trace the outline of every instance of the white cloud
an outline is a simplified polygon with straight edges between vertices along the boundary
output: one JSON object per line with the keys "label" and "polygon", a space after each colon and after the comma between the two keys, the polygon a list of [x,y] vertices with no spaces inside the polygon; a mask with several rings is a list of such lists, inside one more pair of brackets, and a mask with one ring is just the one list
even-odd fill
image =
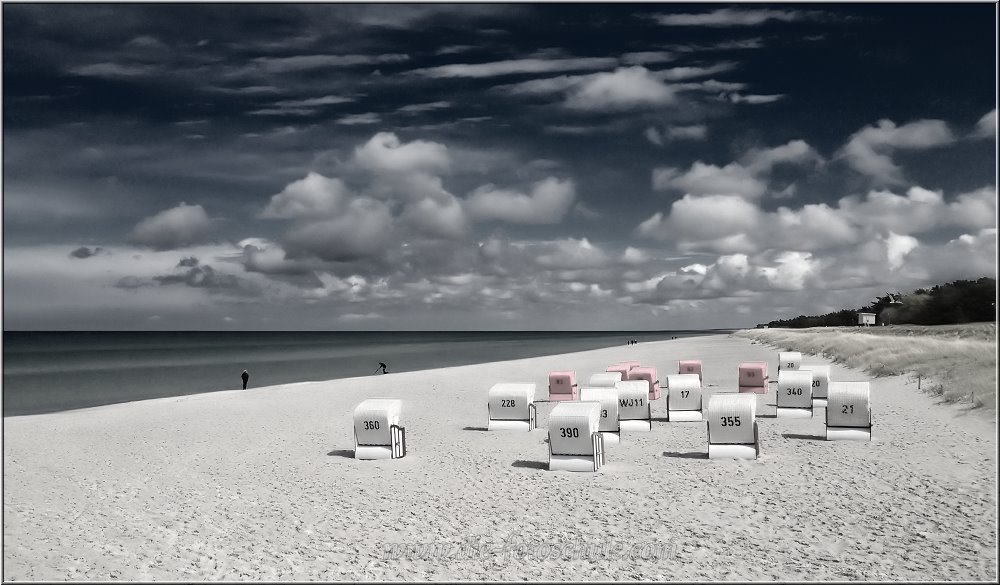
{"label": "white cloud", "polygon": [[952,224],[967,229],[978,229],[996,227],[997,209],[997,191],[995,187],[984,187],[968,193],[959,194],[954,201],[948,204],[948,218]]}
{"label": "white cloud", "polygon": [[920,120],[897,127],[893,122],[887,119],[881,119],[876,126],[868,126],[854,133],[838,152],[838,156],[844,159],[855,170],[885,184],[900,184],[903,180],[902,171],[892,160],[891,156],[895,149],[905,149],[918,150],[946,145],[954,142],[954,136],[945,122],[940,120]]}
{"label": "white cloud", "polygon": [[896,234],[890,231],[885,239],[887,254],[888,265],[891,270],[896,270],[901,266],[906,256],[919,245],[918,239],[910,236]]}
{"label": "white cloud", "polygon": [[785,94],[769,94],[765,95],[757,94],[749,94],[745,95],[736,93],[726,94],[725,98],[734,103],[744,103],[753,105],[762,104],[773,103],[786,97]]}
{"label": "white cloud", "polygon": [[498,220],[523,224],[549,224],[558,223],[570,208],[575,197],[575,187],[572,181],[558,179],[550,177],[534,184],[530,195],[515,191],[498,189],[491,184],[478,187],[465,201],[466,210],[471,216],[479,220]]}
{"label": "white cloud", "polygon": [[644,131],[644,135],[649,142],[658,146],[662,146],[664,143],[663,138],[660,132],[654,127],[649,127]]}
{"label": "white cloud", "polygon": [[356,198],[349,203],[344,213],[330,219],[306,223],[294,226],[287,236],[289,250],[296,253],[305,252],[324,260],[339,262],[359,260],[378,256],[384,251],[393,233],[392,226],[393,221],[388,207],[382,202],[368,198]]}
{"label": "white cloud", "polygon": [[982,117],[977,123],[973,135],[978,137],[989,138],[996,138],[997,120],[995,108]]}
{"label": "white cloud", "polygon": [[338,118],[334,123],[341,125],[363,125],[376,124],[380,122],[380,116],[375,113],[361,113],[348,115]]}
{"label": "white cloud", "polygon": [[434,142],[418,140],[403,144],[393,132],[378,132],[365,144],[355,149],[354,158],[364,168],[374,171],[409,172],[421,171],[432,172],[446,172],[451,164],[447,146]]}
{"label": "white cloud", "polygon": [[132,242],[151,247],[156,250],[168,250],[205,242],[209,239],[212,228],[212,222],[201,205],[188,205],[182,202],[179,206],[158,213],[139,222],[132,231],[130,238]]}
{"label": "white cloud", "polygon": [[401,107],[396,111],[404,113],[420,113],[448,108],[452,106],[452,103],[447,101],[438,101],[426,103],[414,104]]}
{"label": "white cloud", "polygon": [[687,126],[676,126],[668,128],[666,132],[668,137],[675,140],[704,140],[707,135],[707,127],[704,125],[691,125]]}
{"label": "white cloud", "polygon": [[649,261],[650,257],[648,253],[640,249],[628,246],[622,254],[621,261],[627,264],[634,265],[640,265]]}
{"label": "white cloud", "polygon": [[350,195],[342,180],[335,178],[329,178],[311,171],[305,178],[290,183],[279,193],[273,196],[268,204],[260,214],[260,218],[273,219],[306,218],[318,216],[328,216],[338,213]]}
{"label": "white cloud", "polygon": [[632,65],[644,65],[652,63],[661,63],[675,60],[676,56],[672,53],[664,51],[647,51],[643,52],[637,52],[627,53],[622,55],[622,60],[625,64]]}
{"label": "white cloud", "polygon": [[455,77],[482,78],[516,74],[557,72],[566,71],[604,69],[617,65],[618,61],[614,58],[567,58],[565,59],[522,59],[474,64],[453,64],[413,70],[411,73],[428,77],[440,78]]}
{"label": "white cloud", "polygon": [[696,26],[719,27],[750,26],[760,25],[770,20],[790,22],[814,17],[816,13],[791,10],[721,8],[710,12],[655,15],[653,18],[661,25],[670,26]]}
{"label": "white cloud", "polygon": [[436,197],[425,197],[416,202],[409,204],[402,215],[402,219],[412,225],[421,233],[434,237],[457,239],[465,236],[468,230],[468,220],[460,203],[455,197],[448,193],[444,193]]}
{"label": "white cloud", "polygon": [[669,81],[679,81],[712,75],[719,73],[731,71],[737,67],[736,63],[730,62],[722,62],[707,67],[697,66],[689,66],[672,68],[655,72],[651,74],[657,79]]}
{"label": "white cloud", "polygon": [[610,73],[600,73],[589,77],[569,92],[565,104],[568,108],[582,110],[617,110],[668,105],[675,101],[675,92],[656,78],[650,71],[640,66],[620,68]]}
{"label": "white cloud", "polygon": [[545,253],[541,253],[536,260],[539,265],[550,269],[569,270],[575,270],[601,267],[607,265],[610,259],[604,251],[590,243],[587,238],[579,239],[567,238],[569,239],[560,240],[543,247],[549,249]]}

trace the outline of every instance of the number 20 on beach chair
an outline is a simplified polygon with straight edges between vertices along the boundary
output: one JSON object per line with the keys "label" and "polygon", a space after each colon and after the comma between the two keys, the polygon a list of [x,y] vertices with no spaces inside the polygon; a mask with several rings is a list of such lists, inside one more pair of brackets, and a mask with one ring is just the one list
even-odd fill
{"label": "number 20 on beach chair", "polygon": [[367,399],[357,406],[353,414],[356,459],[395,459],[404,457],[406,453],[406,443],[405,428],[399,425],[403,401],[396,399]]}

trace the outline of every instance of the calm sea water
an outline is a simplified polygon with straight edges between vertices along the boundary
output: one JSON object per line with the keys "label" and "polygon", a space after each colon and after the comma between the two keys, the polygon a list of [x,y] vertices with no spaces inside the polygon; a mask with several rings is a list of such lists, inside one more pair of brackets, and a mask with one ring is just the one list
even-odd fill
{"label": "calm sea water", "polygon": [[139,400],[241,388],[241,371],[250,370],[250,387],[370,375],[376,372],[380,361],[388,364],[390,373],[565,353],[625,344],[629,338],[645,341],[714,333],[718,331],[650,331],[641,332],[3,332],[3,416],[50,412]]}

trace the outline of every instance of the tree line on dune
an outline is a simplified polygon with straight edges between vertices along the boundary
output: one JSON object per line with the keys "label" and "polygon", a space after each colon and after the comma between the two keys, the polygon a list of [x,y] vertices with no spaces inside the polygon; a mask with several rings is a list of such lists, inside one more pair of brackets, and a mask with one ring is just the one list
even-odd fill
{"label": "tree line on dune", "polygon": [[800,316],[789,319],[769,321],[767,327],[800,328],[830,326],[857,326],[859,313],[874,313],[878,324],[896,324],[937,325],[995,321],[996,282],[995,278],[983,277],[976,280],[957,280],[948,284],[936,285],[928,289],[920,288],[906,294],[891,293],[878,297],[866,306],[855,309],[846,309],[818,316]]}

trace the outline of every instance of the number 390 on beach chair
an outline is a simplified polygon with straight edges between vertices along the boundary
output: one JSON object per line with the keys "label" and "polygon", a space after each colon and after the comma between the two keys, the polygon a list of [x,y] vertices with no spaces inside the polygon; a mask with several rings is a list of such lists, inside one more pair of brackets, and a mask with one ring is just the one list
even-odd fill
{"label": "number 390 on beach chair", "polygon": [[531,431],[536,425],[536,408],[534,402],[536,387],[535,383],[498,383],[489,389],[488,412],[488,431],[509,430]]}
{"label": "number 390 on beach chair", "polygon": [[710,459],[756,459],[759,455],[759,439],[757,423],[755,418],[756,396],[752,394],[718,394],[710,397],[707,410],[708,450]]}
{"label": "number 390 on beach chair", "polygon": [[872,429],[873,425],[870,401],[870,382],[859,381],[855,382],[831,382],[829,386],[826,410],[826,440],[851,440],[870,441],[872,436]]}
{"label": "number 390 on beach chair", "polygon": [[377,459],[395,459],[404,457],[406,453],[405,427],[399,426],[403,401],[396,399],[368,399],[359,404],[354,411],[355,458],[368,460]]}
{"label": "number 390 on beach chair", "polygon": [[600,402],[561,402],[553,408],[549,417],[549,470],[555,470],[596,472],[604,462],[604,450],[603,437],[599,430],[601,407]]}

